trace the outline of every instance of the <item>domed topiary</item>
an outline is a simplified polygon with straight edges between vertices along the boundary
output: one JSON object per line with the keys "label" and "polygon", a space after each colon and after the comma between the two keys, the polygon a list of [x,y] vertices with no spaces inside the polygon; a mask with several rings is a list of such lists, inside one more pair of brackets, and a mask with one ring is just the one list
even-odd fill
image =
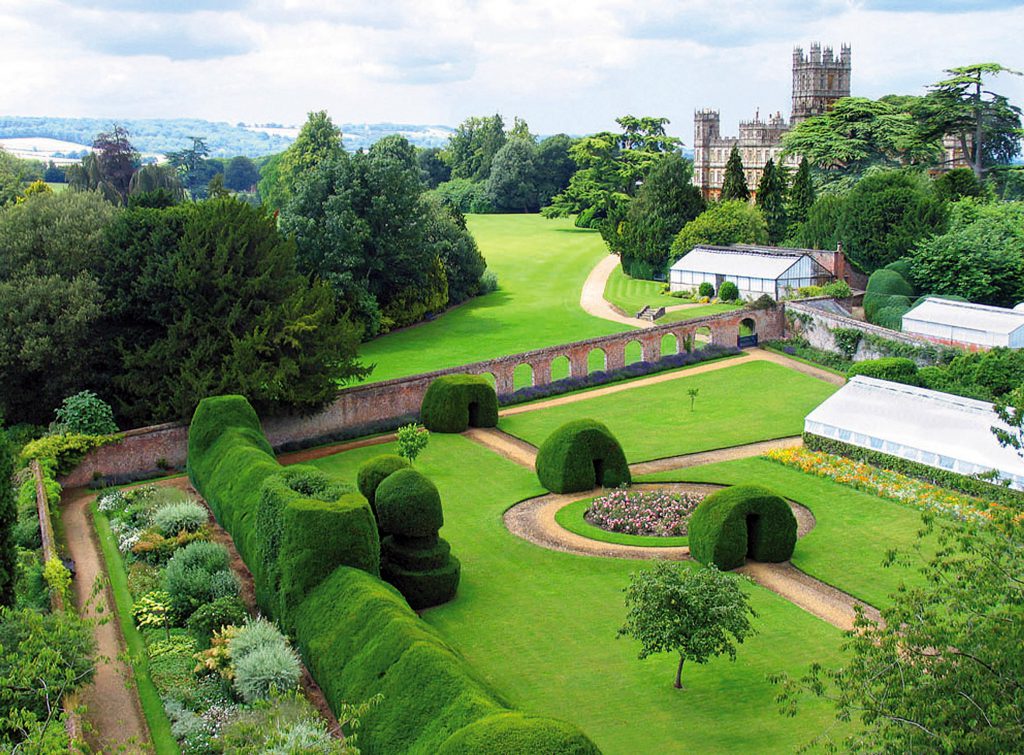
{"label": "domed topiary", "polygon": [[563,493],[589,490],[598,486],[615,487],[632,482],[625,455],[621,446],[605,425],[589,418],[566,423],[554,431],[542,444],[536,457],[536,471],[541,484],[550,492]]}
{"label": "domed topiary", "polygon": [[373,458],[366,462],[359,468],[357,476],[357,485],[360,493],[367,499],[376,516],[375,498],[378,487],[387,477],[398,470],[410,467],[409,461],[395,454],[383,454]]}
{"label": "domed topiary", "polygon": [[704,564],[714,563],[719,569],[727,570],[742,566],[746,557],[763,562],[782,562],[791,558],[797,537],[797,524],[795,516],[785,500],[767,488],[756,485],[737,485],[719,491],[707,497],[696,509],[689,520],[689,540],[691,556]]}
{"label": "domed topiary", "polygon": [[739,291],[737,285],[731,281],[725,281],[719,286],[718,298],[722,301],[736,301],[739,297]]}
{"label": "domed topiary", "polygon": [[444,523],[440,495],[435,485],[418,471],[409,468],[398,470],[387,477],[378,487],[376,493],[376,503],[379,527],[387,534],[418,538],[434,536]]}
{"label": "domed topiary", "polygon": [[425,393],[421,406],[421,422],[430,432],[449,433],[462,433],[469,427],[496,427],[498,422],[498,404],[495,389],[483,375],[443,375],[432,382]]}

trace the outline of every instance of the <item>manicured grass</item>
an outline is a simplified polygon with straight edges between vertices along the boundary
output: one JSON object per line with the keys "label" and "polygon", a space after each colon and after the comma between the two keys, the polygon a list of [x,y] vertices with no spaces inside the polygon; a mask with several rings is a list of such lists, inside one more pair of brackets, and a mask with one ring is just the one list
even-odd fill
{"label": "manicured grass", "polygon": [[662,324],[685,321],[736,310],[741,308],[741,305],[721,303],[703,305],[696,307],[669,312],[657,320],[657,324]]}
{"label": "manicured grass", "polygon": [[[923,580],[916,567],[900,566],[883,567],[883,562],[891,548],[910,549],[918,542],[917,533],[922,525],[920,513],[915,510],[825,479],[806,474],[762,458],[753,458],[646,476],[643,481],[685,481],[727,484],[755,483],[764,485],[810,509],[817,520],[815,528],[797,543],[792,562],[800,569],[876,607],[889,605],[888,597],[903,581],[915,585],[923,585]],[[933,543],[925,542],[925,552],[931,556]]]}
{"label": "manicured grass", "polygon": [[[684,692],[672,689],[675,660],[666,654],[639,661],[637,642],[615,636],[625,617],[622,592],[632,572],[648,566],[634,561],[583,557],[541,549],[511,535],[502,524],[502,513],[515,501],[543,493],[533,474],[460,436],[435,435],[415,466],[438,484],[444,505],[445,523],[442,533],[464,565],[457,599],[424,615],[464,656],[481,677],[518,708],[579,724],[606,754],[648,752],[790,752],[832,724],[827,705],[814,701],[793,719],[780,716],[773,701],[777,690],[766,681],[766,675],[783,671],[799,675],[813,662],[838,665],[841,632],[758,586],[749,586],[758,634],[739,647],[735,664],[721,657],[703,666],[687,664],[683,674]],[[323,469],[353,480],[360,463],[394,447],[382,446],[355,450],[312,462]]]}
{"label": "manicured grass", "polygon": [[682,299],[671,296],[661,292],[667,283],[632,278],[625,274],[619,264],[609,277],[604,290],[604,298],[610,303],[622,310],[628,315],[633,316],[646,305],[654,307],[666,307],[682,303]]}
{"label": "manicured grass", "polygon": [[603,542],[633,546],[660,547],[676,547],[688,545],[688,536],[642,536],[608,531],[589,523],[585,520],[584,514],[595,498],[588,498],[570,504],[556,512],[555,519],[558,524],[573,533],[591,539]]}
{"label": "manicured grass", "polygon": [[[714,371],[633,389],[628,392],[599,396],[564,405],[501,418],[499,428],[538,446],[562,423],[581,418],[595,418],[606,424],[622,444],[630,463],[801,434],[805,415],[836,390],[835,386],[778,365],[758,361],[740,363]],[[688,391],[691,387],[699,390],[694,411],[690,410]]]}
{"label": "manicured grass", "polygon": [[141,706],[157,755],[176,755],[181,752],[171,732],[171,724],[165,712],[158,692],[150,676],[148,655],[143,637],[135,626],[132,615],[133,600],[128,588],[127,574],[106,515],[98,510],[95,500],[90,507],[115,603],[114,608],[127,649],[128,660],[131,664]]}
{"label": "manicured grass", "polygon": [[364,363],[378,365],[368,380],[377,381],[451,367],[519,352],[629,330],[628,326],[589,316],[578,306],[583,283],[595,265],[608,253],[598,232],[575,228],[569,219],[548,220],[536,215],[469,215],[468,225],[500,286],[499,290],[466,303],[431,322],[389,334],[362,345],[359,352]]}

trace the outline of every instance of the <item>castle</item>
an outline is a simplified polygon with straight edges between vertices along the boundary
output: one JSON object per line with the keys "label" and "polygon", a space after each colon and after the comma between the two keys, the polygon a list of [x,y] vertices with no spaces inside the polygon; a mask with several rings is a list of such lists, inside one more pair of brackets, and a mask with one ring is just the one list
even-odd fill
{"label": "castle", "polygon": [[[763,122],[758,112],[752,120],[739,122],[739,137],[722,137],[720,131],[720,116],[717,110],[706,109],[695,112],[694,129],[694,181],[707,199],[717,199],[720,194],[727,161],[733,147],[737,147],[740,153],[748,186],[754,194],[768,158],[779,164],[782,148],[782,135],[791,128],[807,118],[823,113],[840,98],[850,96],[851,86],[851,47],[843,45],[837,58],[832,48],[813,43],[806,57],[801,47],[794,48],[792,66],[792,111],[788,123],[778,111]],[[800,159],[790,156],[782,161],[788,167],[796,167]]]}

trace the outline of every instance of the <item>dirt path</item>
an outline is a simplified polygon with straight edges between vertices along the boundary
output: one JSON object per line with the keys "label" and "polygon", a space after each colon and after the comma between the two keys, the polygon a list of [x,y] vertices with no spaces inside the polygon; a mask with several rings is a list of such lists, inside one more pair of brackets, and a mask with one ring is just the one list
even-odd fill
{"label": "dirt path", "polygon": [[653,327],[655,323],[624,315],[609,303],[604,297],[604,291],[609,277],[619,264],[619,259],[617,255],[609,254],[592,269],[582,288],[580,299],[580,307],[589,314],[607,320],[640,328],[648,328]]}
{"label": "dirt path", "polygon": [[795,448],[802,446],[802,436],[792,436],[779,439],[758,442],[708,451],[681,455],[632,464],[630,466],[631,474],[635,476],[669,471],[708,464],[760,456],[772,449]]}
{"label": "dirt path", "polygon": [[[92,609],[82,615],[93,619],[98,615],[109,619],[95,629],[98,663],[92,684],[81,692],[80,699],[87,707],[85,717],[93,730],[86,735],[90,746],[97,752],[151,752],[150,737],[138,699],[131,668],[121,659],[125,646],[116,617],[113,598],[107,583],[92,604]],[[88,602],[97,577],[106,575],[88,506],[94,495],[91,491],[78,489],[72,491],[61,501],[61,513],[69,557],[75,561],[76,575],[73,584],[76,603],[80,608]]]}
{"label": "dirt path", "polygon": [[772,362],[807,375],[835,385],[842,386],[848,381],[846,377],[785,356],[765,349],[755,349],[761,360]]}
{"label": "dirt path", "polygon": [[488,448],[501,456],[529,469],[534,469],[537,451],[538,449],[529,443],[496,428],[471,428],[462,434],[473,441]]}
{"label": "dirt path", "polygon": [[393,433],[372,438],[350,441],[291,452],[286,452],[277,456],[278,463],[285,465],[299,464],[337,454],[346,451],[376,445],[386,444],[396,440],[396,434]]}

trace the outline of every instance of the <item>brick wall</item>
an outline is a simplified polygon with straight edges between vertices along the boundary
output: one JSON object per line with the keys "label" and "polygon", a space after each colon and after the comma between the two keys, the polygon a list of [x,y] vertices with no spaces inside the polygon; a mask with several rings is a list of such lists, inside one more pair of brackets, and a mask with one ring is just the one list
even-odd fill
{"label": "brick wall", "polygon": [[[711,343],[736,346],[741,321],[753,320],[755,334],[764,340],[783,338],[785,323],[781,307],[766,310],[742,310],[676,323],[672,323],[525,352],[434,372],[342,389],[334,402],[317,414],[270,417],[263,419],[264,429],[271,444],[276,448],[310,444],[318,439],[346,436],[352,437],[417,417],[424,392],[433,379],[447,373],[493,374],[499,396],[513,392],[513,376],[517,365],[531,366],[535,386],[551,383],[552,362],[560,357],[567,357],[571,376],[587,375],[590,352],[600,349],[605,355],[605,369],[624,367],[626,347],[634,341],[640,344],[643,361],[656,361],[662,356],[662,340],[669,335],[674,336],[677,346],[668,353],[682,350],[685,341],[696,337],[699,328],[708,328]],[[119,478],[136,477],[158,472],[158,462],[181,468],[186,462],[188,424],[167,424],[128,431],[121,442],[95,449],[61,482],[70,487],[87,484],[97,475]]]}

